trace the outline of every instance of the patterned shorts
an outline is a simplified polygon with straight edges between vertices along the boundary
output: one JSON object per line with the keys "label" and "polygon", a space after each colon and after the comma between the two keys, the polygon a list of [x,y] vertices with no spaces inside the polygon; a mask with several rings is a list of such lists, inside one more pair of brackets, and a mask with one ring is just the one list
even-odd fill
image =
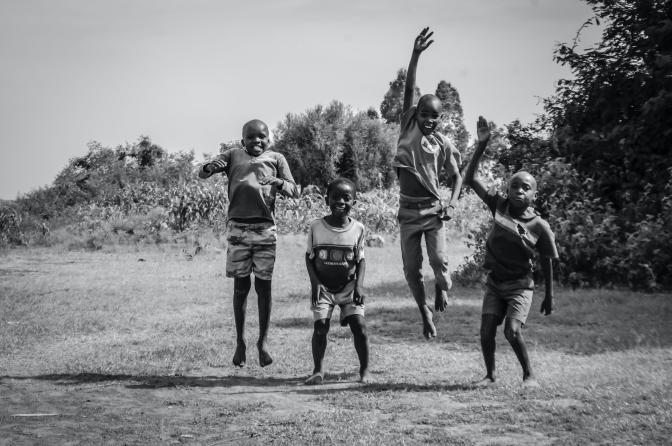
{"label": "patterned shorts", "polygon": [[273,272],[276,252],[277,228],[273,222],[253,223],[243,223],[230,220],[227,224],[227,238],[228,246],[227,250],[226,271],[227,277],[246,277],[253,273],[255,277],[264,280],[271,280]]}
{"label": "patterned shorts", "polygon": [[364,304],[358,305],[353,302],[354,286],[354,281],[346,285],[345,289],[338,293],[333,293],[329,291],[322,285],[319,286],[319,296],[316,306],[312,307],[314,321],[331,318],[335,305],[339,305],[340,309],[340,321],[341,325],[346,325],[345,319],[349,316],[357,314],[358,315],[364,316],[365,312],[365,308]]}

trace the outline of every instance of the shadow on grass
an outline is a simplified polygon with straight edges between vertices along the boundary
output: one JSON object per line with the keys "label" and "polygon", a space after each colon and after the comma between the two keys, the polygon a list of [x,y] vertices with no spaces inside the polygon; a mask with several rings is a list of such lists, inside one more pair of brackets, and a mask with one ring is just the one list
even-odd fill
{"label": "shadow on grass", "polygon": [[257,378],[246,376],[171,376],[116,374],[83,373],[74,375],[68,374],[50,374],[31,376],[0,376],[0,382],[5,379],[18,380],[35,380],[52,381],[56,384],[64,386],[103,383],[128,383],[126,387],[132,389],[146,389],[180,387],[202,387],[200,388],[245,386],[258,387],[269,387],[297,385],[303,382],[303,378],[281,378],[269,377]]}
{"label": "shadow on grass", "polygon": [[[637,293],[626,290],[582,290],[556,289],[554,302],[555,310],[551,316],[542,316],[539,311],[543,296],[543,285],[535,290],[532,306],[525,328],[526,343],[549,350],[556,350],[571,354],[587,355],[640,348],[664,348],[672,346],[672,295],[660,293],[656,294]],[[422,344],[427,342],[422,336],[422,323],[416,304],[410,296],[405,281],[397,281],[366,289],[370,304],[366,316],[371,343],[404,342]],[[470,288],[456,287],[450,292],[449,305],[445,312],[433,314],[438,336],[432,342],[468,349],[480,348],[479,333],[480,327],[482,290],[478,287]],[[310,317],[302,318],[290,318],[274,322],[279,328],[304,328],[310,326]],[[433,303],[433,283],[430,279],[426,284],[429,305]],[[498,329],[498,342],[504,343],[503,326]],[[348,337],[350,332],[334,333],[338,337]]]}

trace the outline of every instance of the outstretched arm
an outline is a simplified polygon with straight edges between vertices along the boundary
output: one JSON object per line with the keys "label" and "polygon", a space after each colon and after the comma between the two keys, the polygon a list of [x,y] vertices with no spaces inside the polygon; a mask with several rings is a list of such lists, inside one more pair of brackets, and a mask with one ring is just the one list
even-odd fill
{"label": "outstretched arm", "polygon": [[490,137],[490,132],[487,121],[481,116],[479,116],[477,127],[478,143],[464,175],[464,184],[470,186],[479,197],[483,200],[487,196],[487,191],[485,186],[476,176],[478,168]]}
{"label": "outstretched arm", "polygon": [[206,163],[202,165],[198,172],[199,178],[204,179],[208,178],[215,173],[224,172],[226,168],[227,164],[223,159],[218,158],[213,161]]}
{"label": "outstretched arm", "polygon": [[432,44],[434,40],[429,40],[433,34],[428,27],[425,27],[416,38],[414,44],[412,55],[408,67],[404,92],[404,99],[402,113],[404,113],[415,103],[415,86],[417,65],[420,54]]}

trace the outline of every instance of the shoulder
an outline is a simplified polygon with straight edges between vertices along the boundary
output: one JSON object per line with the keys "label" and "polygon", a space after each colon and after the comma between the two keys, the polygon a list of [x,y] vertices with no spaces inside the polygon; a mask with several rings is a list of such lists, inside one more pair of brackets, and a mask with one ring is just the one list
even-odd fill
{"label": "shoulder", "polygon": [[354,228],[359,231],[364,232],[365,230],[365,228],[364,224],[357,220],[353,218],[351,218],[353,228]]}
{"label": "shoulder", "polygon": [[318,218],[310,222],[309,226],[309,230],[310,232],[314,232],[314,230],[320,227],[324,227],[323,222],[323,218]]}
{"label": "shoulder", "polygon": [[535,229],[539,232],[548,234],[553,235],[553,232],[551,228],[549,223],[541,217],[537,215],[537,217],[534,221],[535,225]]}
{"label": "shoulder", "polygon": [[276,151],[272,149],[267,149],[264,153],[265,155],[278,161],[285,161],[285,156],[279,152]]}

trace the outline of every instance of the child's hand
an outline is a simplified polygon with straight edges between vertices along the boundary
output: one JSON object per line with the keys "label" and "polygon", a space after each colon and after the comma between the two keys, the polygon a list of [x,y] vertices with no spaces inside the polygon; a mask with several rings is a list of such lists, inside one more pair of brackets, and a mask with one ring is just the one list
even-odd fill
{"label": "child's hand", "polygon": [[442,203],[442,208],[439,215],[441,220],[447,221],[452,219],[455,211],[455,207],[452,205],[443,205]]}
{"label": "child's hand", "polygon": [[413,51],[419,53],[420,53],[429,47],[434,41],[429,39],[433,34],[433,32],[430,32],[428,27],[425,27],[415,39]]}
{"label": "child's hand", "polygon": [[357,305],[362,305],[364,304],[365,296],[364,290],[357,286],[356,285],[353,294],[353,302]]}
{"label": "child's hand", "polygon": [[227,165],[225,161],[220,159],[216,159],[216,160],[211,162],[206,165],[206,171],[211,174],[222,172],[226,169]]}
{"label": "child's hand", "polygon": [[542,302],[541,307],[541,313],[542,313],[546,316],[550,315],[552,312],[553,308],[552,301],[553,299],[551,295],[546,295],[546,296]]}
{"label": "child's hand", "polygon": [[477,133],[478,139],[480,143],[484,143],[488,141],[491,135],[487,120],[480,115],[477,124]]}
{"label": "child's hand", "polygon": [[267,177],[262,177],[258,179],[259,184],[264,185],[271,185],[279,188],[280,187],[284,184],[284,180],[281,179],[273,176],[265,176]]}

